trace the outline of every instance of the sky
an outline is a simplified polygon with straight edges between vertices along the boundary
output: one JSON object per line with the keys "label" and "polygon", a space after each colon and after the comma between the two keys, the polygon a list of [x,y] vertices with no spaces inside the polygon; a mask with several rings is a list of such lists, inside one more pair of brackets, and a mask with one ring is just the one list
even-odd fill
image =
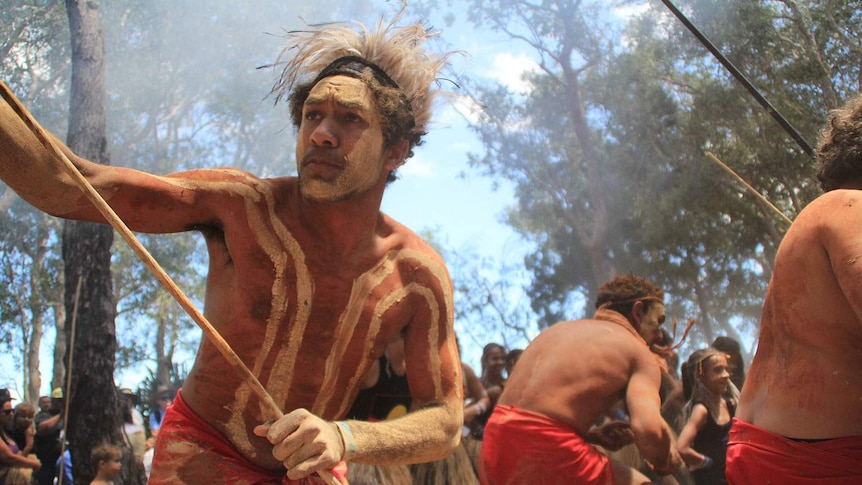
{"label": "sky", "polygon": [[[399,171],[400,179],[387,188],[381,210],[417,232],[433,234],[433,239],[449,250],[469,250],[476,255],[509,264],[520,264],[532,247],[501,220],[506,208],[516,203],[511,187],[497,180],[496,188],[491,180],[470,169],[467,164],[468,153],[481,153],[482,145],[468,127],[468,118],[474,115],[467,100],[457,99],[439,104],[424,143]],[[465,56],[452,58],[452,73],[487,83],[498,82],[519,93],[528,88],[521,80],[522,73],[538,68],[525,46],[490,33],[477,34],[476,29],[461,23],[448,28],[441,26],[443,42],[465,52]],[[118,386],[135,388],[145,372],[143,367],[118,374]],[[478,370],[481,347],[467,346],[464,350],[463,360]],[[43,349],[43,383],[50,379],[50,349]],[[9,375],[5,370],[12,365],[0,355],[1,375]],[[256,33],[267,29],[250,21],[247,29]],[[261,104],[261,110],[271,106],[268,101]],[[443,23],[430,20],[429,24],[437,26]],[[44,342],[53,342],[49,335]],[[624,16],[632,12],[617,12]]]}

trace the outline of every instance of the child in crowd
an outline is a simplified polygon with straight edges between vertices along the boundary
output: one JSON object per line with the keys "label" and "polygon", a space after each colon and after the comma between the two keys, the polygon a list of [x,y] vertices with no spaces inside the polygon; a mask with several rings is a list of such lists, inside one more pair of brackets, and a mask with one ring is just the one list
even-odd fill
{"label": "child in crowd", "polygon": [[95,478],[90,483],[90,485],[114,485],[113,479],[119,476],[122,468],[121,461],[122,453],[119,447],[109,444],[103,444],[94,448],[91,453],[91,463],[93,468],[96,472]]}
{"label": "child in crowd", "polygon": [[691,368],[694,378],[694,385],[690,400],[686,406],[687,421],[680,434],[677,444],[678,451],[688,466],[697,485],[726,484],[725,471],[725,457],[728,440],[728,435],[738,400],[739,391],[731,381],[728,369],[729,355],[714,349],[699,350]]}

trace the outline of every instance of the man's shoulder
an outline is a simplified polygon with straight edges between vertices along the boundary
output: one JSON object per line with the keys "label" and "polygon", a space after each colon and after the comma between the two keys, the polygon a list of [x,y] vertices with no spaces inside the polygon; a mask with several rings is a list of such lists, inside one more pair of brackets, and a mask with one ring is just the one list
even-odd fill
{"label": "man's shoulder", "polygon": [[406,226],[400,223],[384,213],[381,213],[379,232],[387,242],[387,247],[389,251],[397,251],[403,256],[414,255],[420,257],[428,258],[436,264],[443,264],[443,259],[439,254],[427,241],[427,240]]}
{"label": "man's shoulder", "polygon": [[857,227],[853,223],[862,220],[862,190],[848,189],[837,189],[825,193],[821,195],[806,206],[796,218],[787,234],[787,238],[791,240],[812,238],[816,239],[829,238],[837,232],[844,235],[848,226]]}
{"label": "man's shoulder", "polygon": [[41,412],[36,413],[34,417],[34,422],[37,423],[41,421],[43,421],[52,417],[53,415],[52,413],[44,411],[39,411]]}
{"label": "man's shoulder", "polygon": [[825,216],[828,220],[836,209],[862,211],[862,190],[852,189],[835,189],[822,194],[809,203],[800,213],[798,217],[812,217],[821,218]]}
{"label": "man's shoulder", "polygon": [[197,188],[209,188],[221,190],[228,188],[224,184],[258,187],[268,187],[282,189],[292,186],[296,187],[298,179],[294,176],[262,177],[241,169],[232,167],[211,167],[173,173],[165,177],[178,183],[187,183]]}

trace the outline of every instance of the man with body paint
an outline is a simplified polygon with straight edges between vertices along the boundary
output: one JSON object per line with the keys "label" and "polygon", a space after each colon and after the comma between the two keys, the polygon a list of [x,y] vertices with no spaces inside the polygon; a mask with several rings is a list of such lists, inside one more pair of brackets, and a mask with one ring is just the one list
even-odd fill
{"label": "man with body paint", "polygon": [[[132,230],[146,233],[201,232],[210,253],[204,315],[257,377],[286,415],[269,423],[265,407],[213,345],[204,339],[188,377],[162,422],[149,484],[270,483],[319,483],[313,473],[350,460],[372,464],[418,463],[445,458],[458,443],[463,418],[460,362],[454,336],[452,286],[442,258],[414,233],[379,210],[385,187],[425,133],[430,116],[431,86],[448,56],[426,54],[421,45],[432,34],[419,24],[399,27],[392,22],[367,30],[332,24],[289,34],[283,71],[273,93],[289,100],[292,118],[299,131],[296,149],[297,177],[259,178],[236,169],[204,169],[159,176],[125,168],[99,165],[77,157],[65,145],[62,149]],[[0,177],[29,203],[51,214],[70,219],[106,222],[9,106],[4,101],[0,105]],[[397,336],[403,334],[413,411],[400,419],[376,423],[341,421],[359,391],[363,375]]]}
{"label": "man with body paint", "polygon": [[[682,462],[673,442],[672,431],[662,418],[659,392],[663,359],[649,350],[661,337],[660,327],[666,318],[662,290],[643,278],[630,275],[617,277],[599,288],[596,304],[597,311],[593,318],[558,323],[540,333],[522,353],[485,428],[479,468],[480,481],[483,485],[568,484],[601,485],[651,483],[642,473],[612,460],[592,445],[597,444],[613,451],[634,442],[652,470],[662,475],[673,473]],[[613,421],[600,427],[594,426],[619,400],[624,400],[630,421]]]}
{"label": "man with body paint", "polygon": [[730,484],[770,483],[818,485],[862,483],[862,297],[862,127],[862,96],[857,95],[842,108],[832,111],[827,124],[821,133],[816,153],[817,177],[825,193],[806,206],[795,219],[779,246],[763,309],[757,350],[747,374],[729,436],[726,475]]}

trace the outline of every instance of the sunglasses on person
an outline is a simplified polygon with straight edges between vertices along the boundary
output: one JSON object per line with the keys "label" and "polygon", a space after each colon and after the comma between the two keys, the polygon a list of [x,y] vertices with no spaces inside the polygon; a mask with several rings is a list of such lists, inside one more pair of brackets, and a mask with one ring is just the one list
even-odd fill
{"label": "sunglasses on person", "polygon": [[14,411],[13,409],[10,409],[6,410],[2,410],[2,413],[8,416],[8,415],[12,415]]}

